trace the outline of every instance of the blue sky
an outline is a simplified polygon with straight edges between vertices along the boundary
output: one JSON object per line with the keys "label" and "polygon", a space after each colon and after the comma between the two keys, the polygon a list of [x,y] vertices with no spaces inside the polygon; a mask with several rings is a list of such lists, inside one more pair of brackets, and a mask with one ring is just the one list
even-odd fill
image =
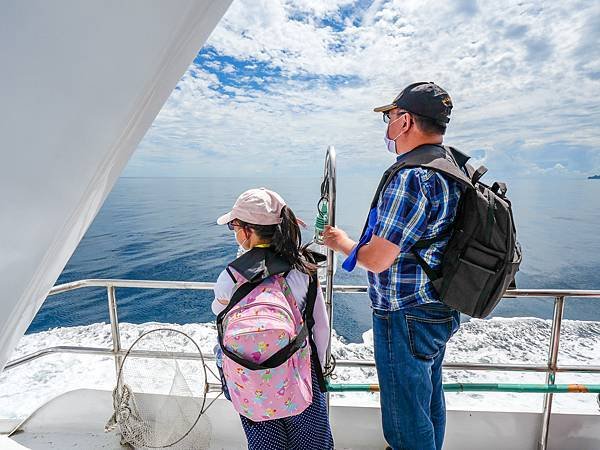
{"label": "blue sky", "polygon": [[560,2],[519,1],[507,2],[392,0],[388,1],[366,0],[235,0],[174,90],[126,168],[124,176],[295,176],[320,175],[325,146],[336,145],[340,167],[348,174],[377,173],[392,160],[383,143],[385,126],[372,107],[390,102],[404,86],[415,81],[434,81],[448,90],[455,104],[445,142],[469,153],[499,176],[551,176],[580,177],[600,172],[600,2],[567,0]]}

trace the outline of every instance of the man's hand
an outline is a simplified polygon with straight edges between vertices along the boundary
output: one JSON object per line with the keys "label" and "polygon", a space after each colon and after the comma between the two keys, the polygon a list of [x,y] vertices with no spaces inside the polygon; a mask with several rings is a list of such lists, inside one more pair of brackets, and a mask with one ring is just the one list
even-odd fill
{"label": "man's hand", "polygon": [[326,224],[323,234],[323,239],[324,245],[337,252],[341,252],[348,255],[356,244],[353,240],[349,238],[346,232],[339,228],[333,227]]}

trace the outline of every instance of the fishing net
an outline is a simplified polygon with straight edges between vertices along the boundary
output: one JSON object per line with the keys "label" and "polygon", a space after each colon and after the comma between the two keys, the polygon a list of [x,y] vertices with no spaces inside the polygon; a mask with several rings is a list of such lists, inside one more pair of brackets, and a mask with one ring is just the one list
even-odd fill
{"label": "fishing net", "polygon": [[107,423],[105,430],[109,431],[118,427],[122,438],[122,444],[129,444],[132,448],[147,449],[201,449],[210,447],[211,425],[207,416],[203,414],[206,410],[206,394],[210,388],[207,379],[207,368],[200,348],[187,334],[173,329],[159,328],[144,333],[138,337],[122,360],[116,387],[113,392],[113,401],[114,413]]}

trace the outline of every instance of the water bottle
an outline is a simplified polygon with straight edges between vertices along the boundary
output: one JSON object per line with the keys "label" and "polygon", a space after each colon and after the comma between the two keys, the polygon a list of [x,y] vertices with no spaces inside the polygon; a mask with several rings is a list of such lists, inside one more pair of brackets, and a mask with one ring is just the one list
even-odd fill
{"label": "water bottle", "polygon": [[325,226],[328,220],[328,207],[326,201],[321,201],[319,205],[317,217],[315,221],[315,227],[314,242],[319,245],[324,247],[323,244],[323,234]]}
{"label": "water bottle", "polygon": [[[326,257],[328,249],[323,243],[323,234],[325,226],[328,221],[328,208],[326,200],[322,200],[319,205],[318,209],[319,211],[315,223],[315,230],[313,242],[309,247],[309,249]],[[326,260],[318,264],[317,273],[320,284],[324,286],[326,281],[327,265]],[[333,266],[335,274],[335,256],[334,256]]]}

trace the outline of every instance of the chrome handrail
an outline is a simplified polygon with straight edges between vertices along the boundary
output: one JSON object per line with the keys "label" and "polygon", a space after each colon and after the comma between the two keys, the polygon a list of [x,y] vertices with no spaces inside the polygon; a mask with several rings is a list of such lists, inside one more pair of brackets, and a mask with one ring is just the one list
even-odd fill
{"label": "chrome handrail", "polygon": [[[126,355],[127,351],[121,350],[116,352],[111,348],[79,346],[58,346],[48,347],[20,357],[8,362],[4,369],[6,371],[12,369],[48,355],[62,353],[113,356],[117,355],[122,357]],[[491,371],[514,372],[548,373],[548,366],[539,364],[508,364],[444,362],[443,367],[448,370],[467,371]],[[556,367],[555,372],[560,373],[600,373],[600,366],[587,366],[565,365]],[[342,359],[336,362],[336,367],[361,368],[375,368],[375,364],[373,360]],[[197,354],[181,352],[177,354],[184,359],[198,359]],[[159,358],[168,354],[158,351],[148,351],[148,354],[158,355]],[[214,355],[203,355],[205,361],[214,361]]]}
{"label": "chrome handrail", "polygon": [[[326,255],[326,280],[324,292],[324,298],[328,316],[329,326],[329,335],[325,358],[325,364],[326,376],[332,369],[332,354],[331,350],[332,346],[333,314],[333,286],[335,266],[335,255],[333,249],[327,248]],[[329,146],[326,152],[323,177],[327,187],[327,191],[326,196],[328,209],[327,224],[330,226],[336,226],[336,199],[337,195],[336,158],[336,152],[334,146]],[[330,404],[330,396],[327,392],[326,402],[328,411]],[[322,191],[321,195],[325,194]]]}
{"label": "chrome handrail", "polygon": [[[161,289],[196,290],[211,290],[215,287],[215,282],[196,282],[184,281],[150,280],[108,279],[96,279],[92,278],[79,280],[72,282],[56,285],[49,291],[48,296],[55,295],[87,287],[102,287],[106,288],[112,286],[116,288],[138,288]],[[506,291],[504,298],[529,297],[585,297],[600,298],[600,290],[579,290],[557,289],[515,289]],[[333,292],[346,293],[368,293],[368,287],[364,285],[333,285]]]}
{"label": "chrome handrail", "polygon": [[[44,348],[12,360],[4,368],[5,372],[47,355],[62,353],[73,353],[89,355],[114,356],[124,356],[128,351],[122,350],[115,352],[112,348],[63,345]],[[453,362],[444,362],[444,369],[451,370],[463,370],[505,372],[523,372],[544,373],[548,372],[548,364],[505,364]],[[374,368],[376,363],[372,360],[364,359],[338,359],[336,365],[338,367],[365,368]],[[557,366],[555,370],[558,373],[600,373],[600,366],[566,366]],[[179,355],[194,359],[194,353],[187,353],[183,352]],[[205,361],[214,361],[214,355],[204,355]],[[150,353],[162,356],[162,352],[152,350]]]}
{"label": "chrome handrail", "polygon": [[210,290],[214,288],[215,282],[197,282],[175,281],[147,280],[108,279],[83,279],[77,281],[56,285],[49,291],[48,296],[55,295],[86,287],[96,287],[135,288],[166,289],[197,290]]}
{"label": "chrome handrail", "polygon": [[[6,366],[4,370],[9,370],[47,355],[63,353],[110,356],[126,357],[127,351],[122,349],[117,351],[111,348],[80,346],[54,346],[39,350],[11,361]],[[202,359],[212,361],[215,359],[213,355],[205,355],[201,356],[195,353],[183,352],[167,352],[155,350],[150,350],[146,351],[132,351],[128,353],[132,356],[155,358],[159,358],[173,357],[176,359],[189,359],[193,360]]]}
{"label": "chrome handrail", "polygon": [[[104,287],[107,291],[113,348],[61,346],[44,349],[11,361],[5,367],[6,371],[46,355],[54,353],[74,353],[108,355],[114,356],[117,369],[121,359],[125,354],[121,347],[117,308],[116,288],[178,289],[183,290],[211,290],[216,283],[210,282],[105,279],[85,279],[54,286],[49,292],[48,296],[91,287]],[[520,289],[507,291],[504,298],[529,297],[554,297],[554,313],[552,323],[551,341],[547,365],[511,364],[443,363],[445,369],[455,370],[512,371],[547,373],[547,384],[554,385],[556,373],[562,372],[581,373],[600,373],[600,366],[558,366],[559,342],[564,301],[568,297],[600,297],[600,290]],[[546,393],[544,398],[543,419],[538,448],[542,450],[546,449],[550,425],[553,393]],[[367,286],[347,285],[332,285],[331,292],[356,294],[354,293],[367,293]],[[343,360],[336,363],[340,366],[353,367],[375,367],[374,360]],[[159,352],[150,351],[153,357],[174,357],[173,354],[163,355]],[[193,358],[193,355],[187,355],[183,352],[176,357]]]}

